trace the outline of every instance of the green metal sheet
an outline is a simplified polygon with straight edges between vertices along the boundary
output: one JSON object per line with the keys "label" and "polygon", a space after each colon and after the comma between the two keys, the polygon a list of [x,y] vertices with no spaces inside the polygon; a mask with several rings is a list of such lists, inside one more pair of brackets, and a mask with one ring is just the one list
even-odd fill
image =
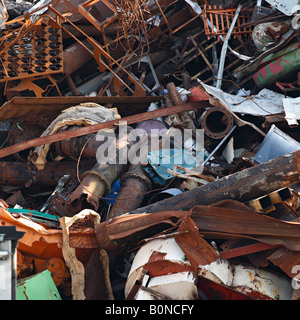
{"label": "green metal sheet", "polygon": [[281,81],[291,79],[298,72],[300,65],[300,43],[296,42],[277,53],[268,56],[262,60],[262,64],[272,61],[263,67],[257,72],[253,75],[253,79],[258,86],[264,88],[270,87],[275,85],[276,81]]}
{"label": "green metal sheet", "polygon": [[18,281],[17,286],[16,294],[17,300],[62,300],[60,295],[51,276],[50,272],[47,268],[47,270],[32,276],[22,279]]}

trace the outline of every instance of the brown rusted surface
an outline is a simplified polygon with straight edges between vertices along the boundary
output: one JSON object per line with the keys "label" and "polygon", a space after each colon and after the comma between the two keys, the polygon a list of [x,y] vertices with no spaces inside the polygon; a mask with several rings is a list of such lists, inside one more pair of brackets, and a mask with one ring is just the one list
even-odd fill
{"label": "brown rusted surface", "polygon": [[173,228],[178,226],[182,220],[187,214],[187,212],[176,211],[178,212],[158,212],[152,215],[153,214],[122,215],[107,221],[105,221],[96,226],[95,230],[98,243],[101,248],[108,250],[119,249],[130,244],[135,244],[144,239],[159,233],[165,229]]}
{"label": "brown rusted surface", "polygon": [[75,231],[70,231],[69,237],[69,241],[70,247],[76,248],[89,249],[99,248],[99,244],[98,244],[94,228],[80,228],[79,230]]}
{"label": "brown rusted surface", "polygon": [[97,141],[97,134],[90,134],[79,137],[60,141],[55,143],[55,149],[58,155],[64,157],[68,157],[72,159],[77,159],[80,157],[85,158],[96,159],[96,153],[98,148],[104,141]]}
{"label": "brown rusted surface", "polygon": [[62,72],[63,68],[62,59],[62,36],[60,26],[53,21],[50,23],[49,18],[38,18],[33,24],[28,21],[26,27],[23,26],[16,30],[14,29],[1,31],[4,33],[1,39],[1,45],[0,50],[1,54],[0,75],[0,82],[12,81],[18,79],[31,78],[35,76],[46,75]]}
{"label": "brown rusted surface", "polygon": [[276,248],[280,247],[278,246],[274,246],[263,243],[257,243],[249,245],[222,251],[220,253],[220,257],[223,259],[228,259],[245,255],[263,251]]}
{"label": "brown rusted surface", "polygon": [[[77,168],[75,162],[61,161],[63,162],[48,162],[44,169],[40,171],[36,170],[33,165],[27,163],[22,161],[11,161],[9,162],[0,162],[0,181],[1,185],[13,186],[17,186],[21,187],[25,186],[29,186],[33,184],[40,184],[44,186],[51,187],[56,186],[59,179],[64,175],[68,174],[75,179],[77,176]],[[82,161],[79,168],[79,172],[82,173],[89,169],[91,165],[91,162]]]}
{"label": "brown rusted surface", "polygon": [[300,249],[300,239],[299,235],[300,227],[300,223],[282,221],[271,217],[262,215],[253,211],[247,211],[232,209],[218,207],[217,211],[215,206],[196,206],[191,211],[191,217],[195,222],[200,230],[213,232],[217,232],[226,234],[240,234],[252,237],[254,239],[272,245],[283,245],[289,249],[298,250]]}
{"label": "brown rusted surface", "polygon": [[197,226],[190,216],[186,216],[183,220],[179,226],[178,231],[189,231],[185,233],[176,234],[174,237],[177,243],[181,248],[194,269],[195,272],[197,272],[199,265],[207,265],[217,260],[219,255],[203,237],[199,231]]}
{"label": "brown rusted surface", "polygon": [[149,276],[152,277],[156,277],[165,275],[170,274],[174,274],[187,271],[194,272],[194,269],[188,264],[182,261],[182,262],[179,261],[175,262],[168,260],[167,260],[161,259],[163,260],[158,260],[146,263],[143,267],[144,270],[147,270]]}
{"label": "brown rusted surface", "polygon": [[164,260],[164,259],[167,254],[168,253],[164,253],[157,251],[154,250],[148,260],[148,264],[149,263],[156,261]]}
{"label": "brown rusted surface", "polygon": [[147,176],[145,171],[142,169],[141,165],[131,165],[129,169],[126,173],[122,175],[121,180],[121,189],[115,202],[113,206],[108,215],[108,219],[110,219],[133,210],[139,208],[142,201],[144,197],[145,193],[150,191],[152,187],[151,182]]}
{"label": "brown rusted surface", "polygon": [[296,273],[293,269],[295,266],[300,265],[300,252],[298,251],[293,251],[283,247],[277,250],[267,257],[267,259],[277,266],[283,271],[290,277],[293,278],[297,275],[298,271],[298,269]]}
{"label": "brown rusted surface", "polygon": [[[61,111],[70,107],[78,105],[85,102],[93,102],[101,105],[106,104],[111,104],[118,108],[121,115],[128,112],[128,105],[132,106],[135,112],[145,111],[151,102],[157,102],[161,100],[161,96],[150,96],[142,97],[128,96],[124,97],[120,96],[86,97],[45,97],[41,98],[37,97],[15,97],[11,100],[3,104],[0,108],[0,119],[2,120],[22,118],[28,115],[32,118],[32,115],[41,115],[41,113],[47,115],[47,117],[52,116],[53,120],[59,115]],[[127,109],[125,113],[123,109]]]}
{"label": "brown rusted surface", "polygon": [[198,280],[197,285],[201,291],[205,294],[208,300],[254,300],[255,298],[249,296],[243,293],[237,291],[233,289],[210,280],[202,276],[198,276]]}
{"label": "brown rusted surface", "polygon": [[221,139],[225,137],[232,129],[234,124],[234,120],[232,114],[227,109],[220,107],[211,107],[201,115],[201,126],[204,131],[206,135],[214,139]]}
{"label": "brown rusted surface", "polygon": [[63,61],[64,65],[64,69],[63,69],[65,76],[70,75],[81,67],[90,60],[92,59],[92,56],[77,42],[66,48],[63,52],[63,56],[64,60]]}
{"label": "brown rusted surface", "polygon": [[148,190],[140,180],[132,178],[126,179],[126,185],[122,187],[122,188],[109,214],[109,219],[110,219],[138,208],[142,201],[144,195]]}

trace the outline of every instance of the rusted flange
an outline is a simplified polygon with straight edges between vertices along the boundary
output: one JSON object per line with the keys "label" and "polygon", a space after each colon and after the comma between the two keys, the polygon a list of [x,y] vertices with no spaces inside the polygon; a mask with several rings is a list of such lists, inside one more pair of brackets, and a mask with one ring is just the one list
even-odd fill
{"label": "rusted flange", "polygon": [[211,107],[203,113],[201,120],[201,127],[204,131],[206,135],[214,139],[221,139],[225,137],[229,133],[232,128],[234,124],[234,119],[231,113],[224,108],[220,107]]}

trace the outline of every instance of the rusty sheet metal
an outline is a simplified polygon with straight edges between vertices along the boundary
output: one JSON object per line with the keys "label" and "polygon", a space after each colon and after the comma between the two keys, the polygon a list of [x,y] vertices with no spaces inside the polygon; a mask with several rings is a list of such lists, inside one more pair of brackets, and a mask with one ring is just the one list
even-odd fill
{"label": "rusty sheet metal", "polygon": [[[203,237],[200,233],[197,226],[190,216],[186,216],[180,224],[178,229],[178,234],[174,235],[175,240],[185,254],[195,272],[197,272],[199,265],[206,265],[211,263],[215,261],[219,258],[219,255],[212,247]],[[181,231],[188,231],[183,233],[179,233]]]}
{"label": "rusty sheet metal", "polygon": [[283,271],[290,277],[293,278],[297,275],[298,271],[298,269],[296,273],[293,269],[295,266],[300,265],[300,252],[298,251],[293,251],[283,247],[277,250],[267,257],[267,260],[271,261],[273,264],[277,266]]}
{"label": "rusty sheet metal", "polygon": [[140,241],[148,237],[158,234],[166,229],[179,227],[178,226],[182,220],[188,213],[180,211],[175,212],[169,211],[171,212],[159,212],[154,214],[150,214],[122,215],[103,222],[96,226],[95,231],[99,245],[101,248],[109,250],[121,248],[130,244],[130,243],[135,245]]}
{"label": "rusty sheet metal", "polygon": [[218,211],[213,205],[205,206],[199,206],[195,206],[191,211],[191,216],[203,234],[207,231],[211,234],[216,231],[219,235],[223,232],[225,239],[228,234],[238,235],[244,235],[265,243],[272,245],[282,245],[292,250],[300,251],[300,239],[299,235],[300,229],[300,224],[296,222],[288,222],[280,220],[267,216],[262,215],[253,211],[248,211],[218,207]]}
{"label": "rusty sheet metal", "polygon": [[183,111],[189,111],[207,107],[209,104],[208,100],[202,100],[204,101],[193,102],[171,107],[164,108],[156,110],[130,116],[119,119],[85,127],[80,128],[68,131],[65,131],[54,134],[48,136],[40,137],[27,141],[8,147],[4,148],[0,150],[0,158],[25,150],[29,148],[41,145],[47,144],[88,134],[96,132],[103,129],[113,128],[117,126],[120,122],[127,122],[128,125],[142,121],[152,119],[163,116],[165,116]]}
{"label": "rusty sheet metal", "polygon": [[69,241],[70,247],[77,248],[88,249],[101,248],[107,250],[112,250],[121,249],[125,246],[130,245],[136,245],[141,241],[148,237],[151,237],[158,234],[166,229],[178,227],[183,217],[187,216],[187,212],[161,212],[154,215],[145,214],[131,215],[122,215],[102,222],[94,228],[95,227],[89,227],[83,224],[79,224],[70,230]]}
{"label": "rusty sheet metal", "polygon": [[257,298],[251,297],[249,296],[232,288],[223,285],[206,278],[198,275],[198,282],[197,284],[200,290],[204,293],[208,300],[254,300]]}

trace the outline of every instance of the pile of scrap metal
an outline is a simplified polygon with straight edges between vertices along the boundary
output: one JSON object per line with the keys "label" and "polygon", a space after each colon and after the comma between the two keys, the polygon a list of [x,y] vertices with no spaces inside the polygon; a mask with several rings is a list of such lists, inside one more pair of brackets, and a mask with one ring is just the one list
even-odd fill
{"label": "pile of scrap metal", "polygon": [[[47,285],[52,299],[77,300],[215,300],[300,300],[298,277],[300,261],[300,159],[299,110],[300,64],[298,22],[298,1],[276,0],[257,1],[161,0],[44,0],[33,2],[0,1],[0,88],[1,92],[0,123],[0,226],[13,226],[22,233],[17,246],[17,299],[35,299]],[[196,161],[177,161],[176,149],[195,159],[198,132],[202,132],[203,143],[201,171]],[[149,146],[150,142],[158,141],[142,162],[135,152],[136,161],[128,161],[134,144]],[[105,144],[107,151],[113,150],[117,161],[98,162]],[[177,131],[193,133],[179,143],[172,138]],[[138,129],[145,133],[134,140],[126,138]],[[29,282],[39,276],[48,277],[46,281],[38,280],[29,287]],[[158,131],[161,140],[153,139]]]}

